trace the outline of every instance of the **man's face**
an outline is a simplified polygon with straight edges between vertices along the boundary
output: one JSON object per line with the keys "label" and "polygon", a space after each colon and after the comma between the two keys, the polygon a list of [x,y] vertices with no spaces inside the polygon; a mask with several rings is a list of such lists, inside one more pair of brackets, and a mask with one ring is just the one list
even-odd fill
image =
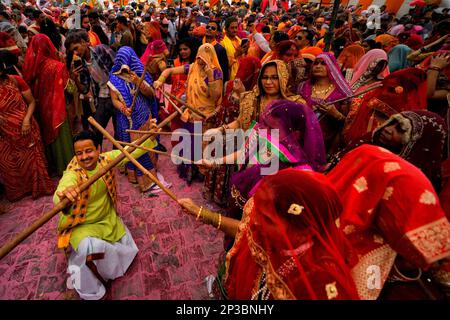
{"label": "man's face", "polygon": [[88,44],[86,41],[82,40],[78,43],[72,43],[69,48],[69,51],[70,53],[78,55],[80,57],[85,58],[88,48]]}
{"label": "man's face", "polygon": [[305,32],[300,31],[297,35],[295,39],[296,43],[299,48],[303,48],[309,45],[309,41],[307,39],[307,33]]}
{"label": "man's face", "polygon": [[78,162],[81,167],[86,170],[90,171],[96,168],[100,152],[98,148],[96,148],[92,140],[80,140],[74,143],[74,148],[75,154]]}
{"label": "man's face", "polygon": [[90,18],[86,17],[84,19],[83,17],[81,24],[82,28],[86,30],[86,31],[90,31],[91,26],[90,25],[89,19]]}
{"label": "man's face", "polygon": [[207,37],[216,37],[217,35],[218,30],[217,29],[217,25],[214,23],[208,23],[208,25],[206,27],[206,33],[205,33]]}
{"label": "man's face", "polygon": [[232,38],[233,38],[237,36],[238,26],[238,22],[232,22],[226,31],[227,35]]}

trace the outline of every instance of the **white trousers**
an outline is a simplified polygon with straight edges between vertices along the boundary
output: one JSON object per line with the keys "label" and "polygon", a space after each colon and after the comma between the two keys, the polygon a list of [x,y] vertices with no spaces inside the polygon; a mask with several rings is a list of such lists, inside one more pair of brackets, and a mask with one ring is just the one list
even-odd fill
{"label": "white trousers", "polygon": [[90,237],[86,237],[79,243],[78,250],[72,252],[69,258],[68,270],[67,271],[70,275],[67,281],[67,285],[70,289],[74,288],[83,300],[97,300],[102,298],[106,294],[106,289],[102,283],[93,273],[86,264],[86,257],[92,254],[100,253],[104,253],[104,258],[99,260],[94,260],[98,272],[105,281],[114,279],[124,275],[124,274],[136,256],[138,249],[128,229],[126,228],[126,233],[118,242],[112,243],[96,238]]}

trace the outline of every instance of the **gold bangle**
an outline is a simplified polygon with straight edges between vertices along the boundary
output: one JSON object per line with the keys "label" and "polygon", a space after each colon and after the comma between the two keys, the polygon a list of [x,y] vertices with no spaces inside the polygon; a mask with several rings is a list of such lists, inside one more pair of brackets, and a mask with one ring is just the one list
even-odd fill
{"label": "gold bangle", "polygon": [[158,81],[164,83],[166,79],[167,78],[161,75],[160,76],[158,79]]}
{"label": "gold bangle", "polygon": [[219,214],[219,221],[217,227],[218,231],[220,229],[222,218],[221,214]]}
{"label": "gold bangle", "polygon": [[196,219],[196,220],[200,220],[199,219],[201,215],[202,209],[203,211],[203,207],[202,205],[199,209]]}

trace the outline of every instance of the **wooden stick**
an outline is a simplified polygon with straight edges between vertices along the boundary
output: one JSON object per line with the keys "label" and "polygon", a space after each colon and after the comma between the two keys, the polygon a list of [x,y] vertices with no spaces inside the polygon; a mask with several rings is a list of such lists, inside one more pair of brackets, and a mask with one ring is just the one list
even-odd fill
{"label": "wooden stick", "polygon": [[121,144],[114,139],[99,123],[94,120],[93,116],[88,118],[89,123],[95,127],[100,132],[118,148],[134,165],[146,175],[155,183],[170,197],[174,200],[178,202],[177,197],[168,189],[152,174],[138,162],[135,158],[131,156],[129,152],[123,148]]}
{"label": "wooden stick", "polygon": [[189,105],[185,102],[177,97],[169,93],[162,91],[162,89],[158,88],[163,94],[164,96],[168,95],[171,98],[183,105],[194,113],[195,113],[205,119],[208,117],[205,114]]}
{"label": "wooden stick", "polygon": [[157,154],[158,154],[170,157],[174,157],[180,159],[181,161],[194,164],[194,162],[193,161],[174,154],[169,154],[169,153],[153,149],[148,148],[143,146],[138,146],[133,143],[131,143],[120,141],[116,141],[122,145],[129,146],[144,150]]}
{"label": "wooden stick", "polygon": [[[52,209],[36,220],[21,232],[13,239],[0,248],[0,260],[4,257],[23,241],[46,223],[62,210],[72,203],[66,198],[65,198]],[[107,164],[105,167],[102,167],[84,183],[78,186],[81,192],[85,191],[108,171],[112,169],[125,158],[125,154],[120,154],[120,155]],[[158,125],[158,128],[161,128],[168,124],[171,120],[178,116],[178,112],[174,112]],[[153,134],[145,134],[133,143],[139,146]],[[136,148],[132,147],[127,150],[131,152]]]}
{"label": "wooden stick", "polygon": [[[163,131],[154,134],[159,135],[168,135],[177,134],[182,135],[199,136],[203,136],[203,134],[199,133],[186,133],[179,131],[181,132],[170,131],[172,132],[161,132]],[[138,130],[126,129],[126,132],[131,133],[146,134],[150,132],[151,131],[142,130]]]}
{"label": "wooden stick", "polygon": [[362,91],[354,94],[350,96],[342,98],[323,104],[325,106],[327,106],[333,104],[350,99],[358,96],[373,90],[379,88],[383,86],[383,84],[379,83],[381,84],[377,84]]}
{"label": "wooden stick", "polygon": [[164,94],[166,93],[162,90],[160,90],[160,91],[164,96],[172,105],[175,109],[176,110],[180,113],[180,115],[182,114],[181,110],[179,108],[167,94]]}

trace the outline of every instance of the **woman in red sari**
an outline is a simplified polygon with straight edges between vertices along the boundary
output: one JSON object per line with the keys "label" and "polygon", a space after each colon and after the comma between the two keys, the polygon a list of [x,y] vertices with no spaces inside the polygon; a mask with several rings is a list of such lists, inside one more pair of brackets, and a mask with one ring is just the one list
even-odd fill
{"label": "woman in red sari", "polygon": [[227,255],[225,281],[226,297],[230,299],[260,300],[271,299],[307,300],[358,299],[357,291],[349,269],[350,245],[344,235],[336,226],[334,222],[340,215],[342,208],[338,195],[324,175],[310,171],[302,171],[294,169],[285,169],[272,176],[265,177],[253,197],[246,202],[242,221],[230,219],[196,206],[190,199],[180,199],[179,203],[193,215],[235,237],[234,245]]}
{"label": "woman in red sari", "polygon": [[23,67],[23,75],[25,80],[31,88],[34,96],[37,101],[37,119],[40,124],[44,144],[47,148],[47,154],[50,164],[56,167],[56,171],[61,175],[74,155],[71,134],[67,118],[65,94],[64,91],[68,81],[68,73],[64,64],[59,61],[58,53],[51,41],[46,35],[39,34],[34,36],[28,48]]}
{"label": "woman in red sari", "polygon": [[0,54],[0,106],[0,179],[5,184],[6,196],[9,201],[16,201],[31,193],[34,198],[53,194],[55,186],[48,176],[39,127],[33,117],[33,113],[35,106],[35,101],[29,87],[21,77],[7,74],[7,68],[14,57],[11,53],[3,51]]}
{"label": "woman in red sari", "polygon": [[357,263],[352,266],[352,275],[357,287],[360,299],[376,299],[389,275],[390,281],[411,281],[419,279],[423,270],[427,270],[432,263],[450,256],[450,224],[444,213],[431,183],[420,170],[408,162],[384,148],[370,145],[363,145],[348,153],[327,176],[341,197],[344,209],[336,224],[347,236],[358,259]]}

